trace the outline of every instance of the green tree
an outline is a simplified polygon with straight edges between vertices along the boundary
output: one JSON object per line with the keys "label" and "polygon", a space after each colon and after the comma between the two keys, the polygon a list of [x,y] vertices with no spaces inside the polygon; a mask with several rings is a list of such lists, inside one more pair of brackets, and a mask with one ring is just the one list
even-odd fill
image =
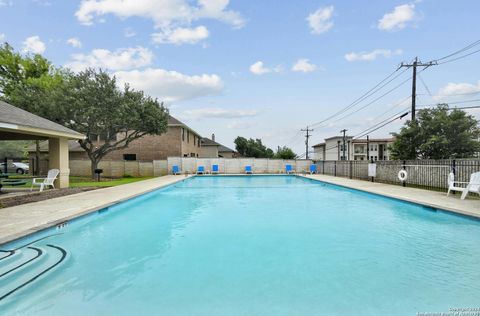
{"label": "green tree", "polygon": [[[91,69],[75,74],[66,69],[60,69],[53,67],[51,63],[40,55],[23,55],[14,51],[10,45],[5,44],[0,47],[0,97],[7,102],[33,113],[51,120],[86,135],[87,139],[79,141],[80,146],[85,150],[92,163],[92,178],[94,175],[93,171],[104,156],[113,151],[126,148],[133,141],[148,134],[160,134],[166,131],[168,122],[168,110],[155,99],[147,96],[141,91],[135,91],[127,85],[123,89],[119,89],[115,78],[110,76],[105,72]],[[96,142],[99,136],[103,143]]]}
{"label": "green tree", "polygon": [[473,157],[480,149],[480,145],[479,141],[480,133],[479,123],[473,116],[469,115],[464,111],[455,109],[451,110],[447,104],[439,104],[436,108],[420,110],[415,121],[408,121],[399,133],[393,133],[395,140],[390,148],[392,158],[404,160],[411,159],[433,159],[466,158]]}
{"label": "green tree", "polygon": [[264,158],[274,158],[274,153],[272,149],[268,148],[264,145],[262,143],[261,139],[253,139],[251,138],[247,140],[246,138],[239,136],[234,140],[236,147],[236,151],[241,155],[245,157]]}
{"label": "green tree", "polygon": [[[32,141],[0,141],[0,163],[1,161],[2,163],[5,158],[26,158],[27,154],[27,147],[31,145],[32,145]],[[1,167],[0,170],[1,172]]]}
{"label": "green tree", "polygon": [[[127,148],[131,142],[148,134],[158,135],[166,132],[168,124],[168,110],[157,100],[145,95],[142,91],[135,91],[127,85],[122,89],[118,89],[116,79],[105,72],[88,69],[78,74],[71,75],[66,82],[59,90],[53,94],[54,103],[60,110],[60,116],[56,118],[63,125],[87,136],[85,140],[79,140],[79,144],[86,152],[91,161],[92,177],[94,176],[94,171],[103,157],[113,151]],[[96,142],[99,136],[102,142]]]}
{"label": "green tree", "polygon": [[[8,43],[4,43],[0,48],[0,99],[28,111],[47,118],[49,113],[56,113],[51,102],[49,102],[47,95],[62,82],[62,71],[56,68],[46,59],[39,55],[23,55],[15,51]],[[36,141],[36,163],[35,172],[38,172],[39,150],[39,141]]]}
{"label": "green tree", "polygon": [[296,159],[297,155],[293,152],[293,150],[285,146],[281,147],[278,147],[277,151],[274,156],[274,158],[279,159]]}

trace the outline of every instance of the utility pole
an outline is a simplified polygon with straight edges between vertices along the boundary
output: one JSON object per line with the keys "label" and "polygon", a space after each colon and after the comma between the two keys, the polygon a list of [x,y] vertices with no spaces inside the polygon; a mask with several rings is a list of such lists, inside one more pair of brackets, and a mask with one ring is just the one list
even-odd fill
{"label": "utility pole", "polygon": [[300,130],[306,132],[305,138],[306,137],[305,143],[306,147],[305,158],[307,161],[309,158],[308,154],[309,146],[309,139],[312,135],[309,132],[313,131],[313,129],[309,129],[308,125],[306,128],[307,129],[302,129]]}
{"label": "utility pole", "polygon": [[416,106],[416,83],[417,67],[429,67],[438,64],[434,61],[431,61],[427,63],[423,63],[417,59],[419,58],[415,56],[415,61],[411,64],[407,64],[402,62],[399,68],[404,67],[409,68],[411,67],[413,71],[412,78],[412,87],[411,108],[411,120],[413,121],[415,120]]}
{"label": "utility pole", "polygon": [[346,160],[345,154],[346,136],[346,131],[348,130],[344,129],[339,132],[342,133],[343,133],[343,138],[342,159],[340,160]]}

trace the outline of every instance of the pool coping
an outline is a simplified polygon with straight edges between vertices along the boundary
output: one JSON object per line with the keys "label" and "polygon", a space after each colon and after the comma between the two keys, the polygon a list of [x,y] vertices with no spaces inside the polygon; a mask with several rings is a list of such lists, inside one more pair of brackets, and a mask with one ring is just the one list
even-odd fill
{"label": "pool coping", "polygon": [[307,174],[297,174],[297,176],[308,179],[329,184],[382,196],[420,205],[435,209],[436,210],[474,218],[480,220],[480,201],[468,199],[464,200],[460,200],[459,195],[452,195],[447,197],[445,192],[434,191],[416,188],[405,187],[389,184],[352,179],[315,174],[311,175]]}
{"label": "pool coping", "polygon": [[[7,244],[28,236],[64,223],[129,200],[134,198],[191,178],[193,175],[168,175],[117,186],[98,189],[41,201],[10,207],[0,209],[0,246]],[[115,195],[119,197],[101,199],[96,203],[91,203],[85,206],[80,205],[76,206],[71,206],[69,211],[58,210],[57,214],[45,214],[52,218],[45,221],[35,222],[26,218],[32,213],[37,212],[39,208],[44,210],[52,208],[56,209],[72,203],[79,199],[87,200],[98,195],[110,196]],[[16,222],[19,218],[25,222],[16,225]],[[12,229],[9,225],[18,226]],[[41,217],[40,213],[37,217]],[[9,231],[4,233],[5,230]]]}

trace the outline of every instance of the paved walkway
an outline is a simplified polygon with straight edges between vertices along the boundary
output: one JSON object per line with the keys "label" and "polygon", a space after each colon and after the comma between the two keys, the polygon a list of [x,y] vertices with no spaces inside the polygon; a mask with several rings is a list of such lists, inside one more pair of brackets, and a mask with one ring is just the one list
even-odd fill
{"label": "paved walkway", "polygon": [[186,178],[185,176],[174,176],[170,175],[113,187],[104,188],[72,195],[27,204],[1,209],[0,210],[0,245],[2,244],[63,222],[109,206],[128,199],[173,183],[178,182]]}
{"label": "paved walkway", "polygon": [[302,175],[304,177],[329,183],[346,187],[363,191],[382,195],[424,205],[439,209],[447,210],[453,212],[480,218],[480,200],[476,199],[472,199],[460,200],[460,194],[446,196],[446,192],[440,192],[414,188],[378,183],[374,183],[366,181],[350,179],[325,175]]}

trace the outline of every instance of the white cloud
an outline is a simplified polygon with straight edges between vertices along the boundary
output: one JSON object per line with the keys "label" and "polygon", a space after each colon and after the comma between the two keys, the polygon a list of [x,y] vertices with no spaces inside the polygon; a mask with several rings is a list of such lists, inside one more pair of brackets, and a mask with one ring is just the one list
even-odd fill
{"label": "white cloud", "polygon": [[291,70],[295,72],[302,72],[306,73],[315,71],[317,67],[317,66],[309,62],[309,59],[300,59],[292,66]]}
{"label": "white cloud", "polygon": [[24,42],[23,43],[23,52],[26,53],[41,54],[46,50],[46,46],[44,42],[41,41],[39,36],[33,36],[26,38]]}
{"label": "white cloud", "polygon": [[72,57],[73,60],[65,65],[75,71],[80,71],[90,67],[93,68],[101,68],[115,71],[116,70],[124,70],[147,66],[151,64],[153,59],[153,54],[149,49],[142,47],[136,47],[132,48],[124,48],[114,51],[110,51],[106,49],[94,49],[88,54],[73,54]]}
{"label": "white cloud", "polygon": [[385,14],[378,22],[378,28],[381,30],[390,31],[399,30],[405,28],[408,24],[408,23],[413,21],[419,17],[415,11],[415,4],[411,4],[406,4],[400,5],[395,7],[393,11]]}
{"label": "white cloud", "polygon": [[393,51],[389,49],[376,49],[370,52],[351,52],[344,55],[345,59],[350,62],[355,61],[371,61],[375,60],[380,56],[385,57],[383,58],[388,58],[395,55],[399,55],[402,54],[402,50],[398,49]]}
{"label": "white cloud", "polygon": [[0,42],[4,41],[6,37],[7,36],[3,33],[0,33]]}
{"label": "white cloud", "polygon": [[258,110],[252,110],[230,109],[221,108],[215,107],[217,108],[202,108],[185,110],[181,113],[180,117],[184,119],[191,120],[198,120],[204,118],[213,118],[226,119],[237,118],[252,117],[258,114]]}
{"label": "white cloud", "polygon": [[249,120],[247,121],[237,121],[235,120],[227,125],[227,128],[232,129],[248,129],[252,127],[256,126],[256,123]]}
{"label": "white cloud", "polygon": [[328,31],[332,28],[334,24],[332,20],[333,15],[334,11],[333,5],[321,8],[310,14],[307,18],[308,23],[311,29],[311,33],[315,34],[319,34],[324,33]]}
{"label": "white cloud", "polygon": [[0,7],[5,6],[9,6],[13,5],[13,2],[11,1],[4,0],[0,0]]}
{"label": "white cloud", "polygon": [[209,35],[208,29],[204,26],[199,26],[195,28],[177,28],[173,30],[158,32],[160,33],[153,33],[152,36],[153,42],[158,43],[167,43],[179,45],[184,44],[194,44],[202,40],[206,39]]}
{"label": "white cloud", "polygon": [[281,72],[283,71],[283,67],[282,65],[278,65],[275,67],[271,68],[265,67],[263,62],[261,61],[257,61],[249,67],[250,72],[251,72],[257,75],[262,75],[267,73],[276,72]]}
{"label": "white cloud", "polygon": [[134,37],[136,34],[136,32],[130,27],[126,27],[128,28],[125,28],[124,32],[124,36],[128,38],[130,37]]}
{"label": "white cloud", "polygon": [[77,38],[73,37],[75,38],[70,38],[67,40],[67,44],[71,45],[73,47],[77,48],[81,48],[82,46],[82,45],[81,41]]}
{"label": "white cloud", "polygon": [[220,93],[223,89],[223,83],[220,77],[214,74],[206,74],[190,76],[174,71],[169,71],[162,69],[149,68],[144,70],[120,71],[114,73],[120,84],[129,83],[133,88],[145,91],[148,94],[158,98],[162,101],[168,102],[172,102],[190,99]]}
{"label": "white cloud", "polygon": [[458,96],[472,95],[480,93],[480,79],[476,84],[466,83],[449,83],[445,86],[439,89],[438,95],[433,98],[438,101],[445,99],[449,97]]}
{"label": "white cloud", "polygon": [[229,0],[198,0],[196,5],[192,5],[190,0],[164,0],[160,1],[156,0],[83,0],[75,14],[78,20],[83,24],[89,25],[93,24],[95,16],[102,16],[112,14],[117,16],[123,19],[131,17],[140,17],[150,19],[154,22],[156,28],[170,28],[182,26],[189,26],[191,22],[204,18],[219,20],[229,24],[235,27],[241,27],[245,24],[244,20],[238,12],[226,9],[229,4]]}

